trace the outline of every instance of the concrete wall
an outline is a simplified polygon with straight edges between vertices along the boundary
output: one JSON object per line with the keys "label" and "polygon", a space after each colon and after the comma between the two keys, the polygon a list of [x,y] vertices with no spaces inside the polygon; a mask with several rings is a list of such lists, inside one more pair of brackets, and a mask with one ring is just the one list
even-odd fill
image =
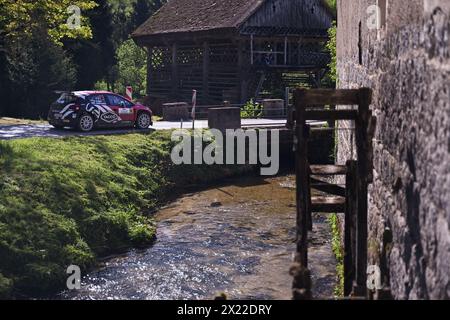
{"label": "concrete wall", "polygon": [[[374,182],[370,189],[370,219],[369,263],[382,267],[384,283],[389,284],[395,299],[435,299],[450,298],[450,45],[450,0],[444,0],[338,0],[338,59],[339,87],[346,88],[371,87],[374,91],[374,101],[372,107],[379,121],[375,139]],[[370,6],[387,2],[385,24],[378,30],[369,29],[371,15]],[[338,158],[341,163],[352,153],[349,133],[340,133]],[[342,122],[341,127],[350,125]]]}
{"label": "concrete wall", "polygon": [[217,129],[225,133],[227,129],[241,129],[241,109],[232,107],[223,107],[221,108],[215,108],[209,109],[208,114],[208,125],[210,129]]}

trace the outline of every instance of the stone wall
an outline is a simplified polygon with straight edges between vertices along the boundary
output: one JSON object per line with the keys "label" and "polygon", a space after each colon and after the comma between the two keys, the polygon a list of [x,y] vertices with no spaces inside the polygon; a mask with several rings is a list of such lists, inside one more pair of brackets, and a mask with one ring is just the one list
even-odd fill
{"label": "stone wall", "polygon": [[[450,0],[338,0],[338,58],[339,88],[371,87],[374,92],[373,110],[378,119],[378,126],[374,143],[374,182],[370,189],[370,218],[369,264],[375,264],[381,267],[385,284],[390,286],[395,299],[450,299],[450,61]],[[352,154],[351,134],[345,131],[340,134],[338,149],[338,161],[343,162]],[[370,6],[378,3],[383,7],[383,2],[387,2],[386,11],[381,10],[381,14],[387,17],[378,30],[370,28],[373,19]],[[346,122],[340,126],[350,126]]]}

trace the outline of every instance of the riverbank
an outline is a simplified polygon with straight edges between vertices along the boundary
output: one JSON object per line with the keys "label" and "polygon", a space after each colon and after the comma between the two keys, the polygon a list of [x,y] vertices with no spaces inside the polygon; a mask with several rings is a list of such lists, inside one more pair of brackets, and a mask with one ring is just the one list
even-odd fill
{"label": "riverbank", "polygon": [[174,166],[169,157],[173,145],[170,139],[170,132],[160,132],[149,135],[134,135],[90,137],[70,137],[59,139],[32,138],[14,141],[0,142],[0,245],[0,297],[6,298],[45,294],[62,288],[66,281],[66,268],[73,264],[80,266],[83,272],[92,269],[98,258],[120,252],[124,252],[132,247],[146,247],[155,239],[155,225],[151,214],[167,199],[187,186],[204,184],[253,170],[247,166]]}

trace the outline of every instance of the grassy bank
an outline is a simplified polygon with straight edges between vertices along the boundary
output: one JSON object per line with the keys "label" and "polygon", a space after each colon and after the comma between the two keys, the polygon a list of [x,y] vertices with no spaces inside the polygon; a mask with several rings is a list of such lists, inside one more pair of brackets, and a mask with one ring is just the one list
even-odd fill
{"label": "grassy bank", "polygon": [[0,125],[6,125],[4,126],[13,125],[34,125],[47,124],[49,123],[43,120],[36,120],[22,119],[10,118],[4,117],[0,117]]}
{"label": "grassy bank", "polygon": [[0,297],[43,294],[62,288],[65,283],[67,266],[74,264],[86,270],[94,266],[97,258],[134,247],[150,245],[155,235],[155,227],[150,215],[167,196],[186,185],[199,184],[248,171],[248,167],[226,166],[174,166],[170,160],[171,141],[169,133],[155,133],[151,135],[131,135],[104,137],[73,137],[62,139],[47,139],[39,138],[0,142]]}

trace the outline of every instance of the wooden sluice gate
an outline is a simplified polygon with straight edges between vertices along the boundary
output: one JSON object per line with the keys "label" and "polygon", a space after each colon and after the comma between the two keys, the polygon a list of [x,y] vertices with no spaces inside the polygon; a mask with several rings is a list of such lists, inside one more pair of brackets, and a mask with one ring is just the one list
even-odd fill
{"label": "wooden sluice gate", "polygon": [[[293,122],[297,193],[297,249],[294,266],[290,269],[294,278],[293,289],[293,298],[297,300],[313,299],[311,274],[308,264],[308,233],[313,231],[313,224],[312,213],[344,213],[344,293],[346,297],[363,298],[367,296],[367,258],[368,236],[368,185],[372,182],[373,154],[372,140],[376,124],[376,120],[369,108],[371,101],[371,90],[365,88],[357,90],[297,89],[294,94]],[[312,120],[323,121],[354,121],[354,127],[356,160],[350,158],[345,165],[310,165],[308,158],[308,145],[311,129],[307,122]],[[345,180],[345,187],[337,184],[333,184],[330,180],[339,176]],[[312,189],[322,192],[325,196],[312,196]],[[353,106],[348,109],[331,109],[335,106]]]}

